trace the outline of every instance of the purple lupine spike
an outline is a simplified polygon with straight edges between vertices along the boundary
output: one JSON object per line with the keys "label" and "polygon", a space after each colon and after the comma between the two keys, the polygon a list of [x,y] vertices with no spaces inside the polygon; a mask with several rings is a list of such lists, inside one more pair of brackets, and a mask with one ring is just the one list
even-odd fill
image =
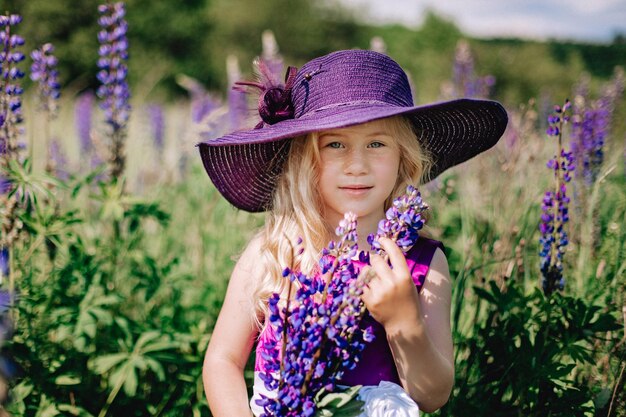
{"label": "purple lupine spike", "polygon": [[23,90],[19,83],[24,74],[17,65],[26,58],[17,48],[25,43],[23,38],[11,32],[21,21],[21,16],[13,14],[0,15],[0,74],[4,80],[0,95],[0,116],[2,127],[0,131],[0,164],[6,164],[9,160],[18,158],[19,149],[18,138],[22,132],[20,125],[23,121],[21,105],[21,97]]}
{"label": "purple lupine spike", "polygon": [[[30,79],[37,83],[37,93],[41,111],[47,115],[45,119],[46,123],[50,120],[56,118],[58,110],[58,100],[60,96],[60,85],[58,81],[58,72],[56,68],[58,61],[54,54],[54,45],[47,43],[31,52],[32,61]],[[58,145],[53,144],[49,129],[44,129],[45,141],[45,145],[47,149],[46,160],[46,172],[60,174],[55,171],[59,161],[54,160],[59,158],[59,152],[55,152]]]}
{"label": "purple lupine spike", "polygon": [[4,247],[0,247],[0,283],[3,283],[5,278],[9,276],[10,269],[9,260],[9,253],[8,248]]}
{"label": "purple lupine spike", "polygon": [[597,178],[604,159],[604,146],[611,128],[614,110],[616,101],[620,99],[624,90],[624,75],[623,70],[617,70],[611,82],[603,88],[602,96],[596,100],[590,100],[580,94],[576,96],[572,119],[571,140],[571,148],[578,168],[575,175],[588,187],[594,184]]}
{"label": "purple lupine spike", "polygon": [[278,44],[272,31],[267,30],[262,33],[262,53],[260,59],[271,75],[274,79],[279,81],[284,73],[284,62],[282,57],[279,52]]}
{"label": "purple lupine spike", "polygon": [[[268,302],[270,324],[280,337],[280,345],[269,345],[270,354],[262,353],[266,364],[260,375],[268,390],[276,391],[276,398],[261,397],[256,403],[264,409],[263,416],[291,416],[314,415],[316,411],[315,396],[322,389],[333,390],[342,377],[344,371],[355,368],[361,352],[374,337],[372,329],[359,326],[365,309],[361,299],[363,284],[353,260],[358,255],[361,262],[367,262],[369,258],[366,253],[358,253],[357,218],[353,213],[347,213],[336,228],[337,240],[329,243],[323,250],[319,263],[321,274],[310,277],[286,267],[282,274],[291,282],[300,282],[294,298],[281,305],[279,293],[272,294]],[[388,218],[381,222],[383,230],[380,234],[394,239],[405,250],[416,241],[417,231],[425,224],[422,215],[427,208],[415,187],[407,187],[407,193],[396,199],[387,214]]]}
{"label": "purple lupine spike", "polygon": [[165,125],[163,108],[158,104],[154,103],[147,106],[147,112],[150,123],[151,130],[153,142],[159,154],[163,151],[164,145],[164,133]]}
{"label": "purple lupine spike", "polygon": [[51,162],[50,160],[51,172],[55,173],[56,177],[60,179],[65,181],[69,179],[70,175],[67,169],[68,164],[66,155],[59,140],[55,138],[51,141],[50,146],[50,151]]}
{"label": "purple lupine spike", "polygon": [[422,200],[420,192],[414,187],[409,185],[405,193],[396,199],[386,213],[386,218],[379,222],[377,234],[368,236],[368,242],[372,246],[372,250],[380,254],[385,254],[378,241],[379,237],[386,237],[394,240],[405,253],[414,245],[418,237],[418,232],[423,226],[425,222],[424,215],[429,206]]}
{"label": "purple lupine spike", "polygon": [[542,211],[540,226],[540,236],[539,240],[540,246],[541,270],[543,278],[542,283],[543,292],[547,295],[564,288],[565,280],[563,274],[563,255],[568,244],[568,237],[565,226],[569,219],[568,207],[570,200],[567,194],[566,183],[571,180],[571,173],[575,167],[573,154],[565,150],[562,143],[563,129],[564,125],[570,121],[569,111],[571,107],[571,103],[567,99],[563,107],[555,106],[553,114],[548,117],[549,126],[547,130],[548,136],[557,138],[557,152],[554,158],[547,163],[547,167],[552,170],[555,181],[555,189],[547,191],[544,195],[541,207]]}
{"label": "purple lupine spike", "polygon": [[128,25],[125,19],[125,6],[123,2],[102,4],[98,8],[100,15],[98,22],[101,27],[98,37],[100,44],[98,66],[100,70],[97,75],[100,85],[97,94],[101,101],[100,106],[105,111],[105,120],[110,129],[109,136],[111,143],[111,176],[118,179],[124,171],[125,159],[123,149],[127,132],[127,125],[131,108],[129,103],[130,95],[129,87],[126,79],[128,72],[126,62],[128,58],[128,43],[126,35]]}
{"label": "purple lupine spike", "polygon": [[[239,130],[244,126],[248,118],[249,110],[246,95],[243,91],[233,88],[229,88],[228,95],[228,113],[230,130]],[[229,56],[227,59],[227,75],[229,87],[241,80],[241,73],[237,59],[233,56]]]}
{"label": "purple lupine spike", "polygon": [[54,45],[47,43],[42,46],[31,53],[32,62],[30,78],[38,84],[38,95],[42,110],[48,113],[52,118],[56,117],[57,109],[57,103],[60,96],[60,85],[58,81],[58,72],[56,68],[58,61],[54,54]]}
{"label": "purple lupine spike", "polygon": [[191,119],[193,123],[203,123],[206,117],[210,115],[215,110],[219,108],[220,102],[213,97],[204,87],[199,81],[191,77],[184,75],[177,76],[177,83],[187,91],[191,100],[190,109],[191,107]]}
{"label": "purple lupine spike", "polygon": [[452,88],[454,97],[480,97],[485,98],[489,97],[492,89],[495,84],[495,77],[488,75],[483,77],[479,77],[475,74],[474,63],[474,59],[472,55],[469,43],[465,40],[460,40],[457,44],[453,68],[453,73]]}
{"label": "purple lupine spike", "polygon": [[75,103],[74,114],[76,131],[78,136],[80,149],[82,154],[89,154],[93,148],[91,132],[92,132],[93,107],[95,101],[95,97],[92,91],[89,90],[79,95]]}
{"label": "purple lupine spike", "polygon": [[[358,326],[362,308],[358,290],[354,285],[358,273],[349,257],[357,252],[356,239],[356,216],[348,213],[341,222],[336,231],[339,239],[326,248],[327,257],[334,256],[334,265],[328,282],[320,275],[310,278],[287,267],[283,272],[291,281],[299,280],[300,285],[293,300],[287,301],[288,306],[279,307],[279,294],[273,294],[268,303],[270,324],[278,334],[284,335],[280,342],[282,353],[264,356],[267,362],[261,376],[267,388],[277,392],[276,400],[262,396],[258,403],[264,410],[264,416],[291,416],[314,415],[316,408],[314,397],[322,389],[333,389],[344,370],[354,366],[367,341],[372,341],[372,330],[362,330]],[[276,353],[280,350],[277,346],[269,346]]]}

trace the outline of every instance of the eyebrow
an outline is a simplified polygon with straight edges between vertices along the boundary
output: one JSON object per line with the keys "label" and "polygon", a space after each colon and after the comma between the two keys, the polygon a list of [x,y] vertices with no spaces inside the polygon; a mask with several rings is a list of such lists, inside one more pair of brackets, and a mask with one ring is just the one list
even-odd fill
{"label": "eyebrow", "polygon": [[[344,137],[348,135],[344,134],[343,134],[339,132],[327,131],[329,132],[321,132],[319,136],[319,138],[328,137]],[[384,131],[378,131],[365,135],[367,137],[373,137],[382,136],[393,137],[391,134]]]}

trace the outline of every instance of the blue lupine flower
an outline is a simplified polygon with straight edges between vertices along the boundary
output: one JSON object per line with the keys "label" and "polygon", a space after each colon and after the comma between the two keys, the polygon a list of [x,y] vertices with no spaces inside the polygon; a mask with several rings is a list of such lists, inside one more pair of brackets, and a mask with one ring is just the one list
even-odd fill
{"label": "blue lupine flower", "polygon": [[112,148],[112,178],[118,178],[122,173],[124,168],[125,160],[123,153],[123,148],[130,111],[129,97],[130,93],[126,78],[128,71],[126,63],[128,56],[128,43],[126,34],[128,27],[125,17],[125,7],[123,2],[102,4],[98,8],[100,15],[98,22],[101,27],[98,37],[100,44],[98,66],[100,70],[96,76],[101,84],[97,92],[98,96],[101,100],[101,107],[105,113],[105,120],[111,129],[110,135]]}
{"label": "blue lupine flower", "polygon": [[604,157],[604,146],[611,127],[615,107],[616,103],[622,95],[624,90],[624,77],[623,70],[617,70],[611,83],[606,86],[600,98],[596,100],[590,100],[581,94],[577,98],[580,103],[574,106],[574,113],[572,118],[571,149],[575,158],[578,169],[575,176],[583,179],[583,183],[587,186],[594,184],[598,176]]}
{"label": "blue lupine flower", "polygon": [[563,275],[563,255],[569,242],[565,226],[569,219],[568,207],[570,200],[567,194],[566,183],[571,180],[571,173],[575,167],[573,154],[564,150],[562,142],[563,126],[570,121],[569,110],[572,104],[567,100],[563,107],[556,106],[553,113],[548,118],[549,126],[547,130],[548,136],[557,137],[557,155],[547,163],[547,167],[552,170],[555,180],[555,189],[547,191],[544,195],[541,207],[542,211],[540,226],[540,246],[541,270],[543,278],[542,286],[544,292],[547,296],[556,290],[563,290],[565,282]]}
{"label": "blue lupine flower", "polygon": [[[268,390],[277,391],[276,399],[263,396],[256,402],[264,409],[264,416],[293,416],[314,415],[317,409],[314,398],[321,389],[332,391],[340,380],[345,370],[353,369],[356,365],[360,354],[374,338],[373,329],[360,327],[365,308],[360,298],[364,283],[359,277],[359,271],[352,260],[358,253],[356,228],[357,220],[355,215],[347,213],[336,229],[338,241],[331,241],[323,251],[319,263],[321,274],[309,277],[291,268],[284,268],[283,275],[291,284],[298,282],[299,286],[294,297],[281,304],[280,295],[276,293],[268,299],[269,321],[279,339],[279,344],[265,346],[271,351],[262,353],[266,365],[260,376]],[[417,232],[424,224],[422,214],[427,207],[414,187],[408,187],[407,193],[394,201],[393,208],[388,213],[388,218],[381,223],[384,227],[372,241],[377,243],[378,236],[403,239],[403,245],[412,245],[417,237]],[[369,262],[369,257],[361,253],[359,259]]]}
{"label": "blue lupine flower", "polygon": [[90,90],[79,95],[75,103],[74,115],[75,117],[75,126],[78,136],[80,149],[82,154],[89,154],[93,147],[91,135],[93,112],[93,107],[95,99],[94,95]]}
{"label": "blue lupine flower", "polygon": [[158,152],[161,153],[164,147],[164,137],[165,129],[164,114],[162,106],[156,104],[152,104],[147,107],[147,111],[150,122],[151,129],[153,142]]}
{"label": "blue lupine flower", "polygon": [[372,250],[380,254],[385,254],[378,241],[378,237],[386,237],[394,240],[405,253],[414,245],[418,235],[418,231],[423,227],[425,220],[423,216],[429,206],[423,201],[419,192],[415,187],[409,185],[405,194],[396,199],[386,213],[386,218],[379,222],[377,235],[372,235],[368,236],[368,242],[372,246]]}
{"label": "blue lupine flower", "polygon": [[462,40],[457,43],[453,68],[453,75],[451,96],[456,97],[481,97],[485,98],[489,97],[492,88],[495,83],[495,77],[489,75],[482,77],[478,77],[475,72],[474,65],[474,60],[471,52],[469,42]]}
{"label": "blue lupine flower", "polygon": [[285,71],[284,68],[284,61],[282,57],[279,53],[279,49],[273,31],[267,30],[262,33],[262,53],[260,59],[265,67],[268,69],[269,73],[273,75],[275,79],[280,80],[283,76]]}
{"label": "blue lupine flower", "polygon": [[[238,130],[244,127],[249,115],[249,108],[245,92],[235,88],[230,88],[228,92],[228,96],[227,100],[228,104],[228,113],[230,130]],[[241,80],[241,73],[237,59],[233,56],[229,56],[227,62],[227,67],[228,85],[233,86],[237,82]]]}
{"label": "blue lupine flower", "polygon": [[64,181],[70,179],[70,174],[67,169],[68,161],[65,153],[63,149],[62,145],[59,140],[53,139],[50,144],[50,159],[49,163],[52,170],[55,173],[56,177]]}
{"label": "blue lupine flower", "polygon": [[10,268],[9,263],[9,253],[8,248],[4,247],[0,247],[0,283],[2,283],[5,277],[8,277],[9,275]]}
{"label": "blue lupine flower", "polygon": [[33,62],[31,66],[31,73],[30,77],[33,81],[37,82],[39,99],[43,110],[47,112],[53,117],[56,115],[57,105],[57,101],[60,96],[60,85],[58,81],[58,72],[56,68],[58,61],[54,54],[54,45],[47,43],[40,48],[33,51],[31,55]]}
{"label": "blue lupine flower", "polygon": [[24,44],[24,39],[11,31],[22,21],[21,16],[14,14],[0,15],[0,76],[4,80],[3,87],[0,93],[0,125],[4,126],[0,131],[0,161],[16,158],[19,150],[18,137],[22,132],[18,125],[22,122],[21,97],[23,90],[19,84],[19,80],[25,75],[16,65],[26,58],[17,48]]}

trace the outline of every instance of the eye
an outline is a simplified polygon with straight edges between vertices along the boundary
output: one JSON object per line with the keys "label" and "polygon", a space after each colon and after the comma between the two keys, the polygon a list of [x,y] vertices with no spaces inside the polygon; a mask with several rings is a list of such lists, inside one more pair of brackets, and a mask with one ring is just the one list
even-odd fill
{"label": "eye", "polygon": [[332,142],[330,142],[323,147],[325,147],[329,148],[338,149],[343,148],[343,146],[340,142],[334,141]]}
{"label": "eye", "polygon": [[386,146],[383,142],[378,141],[374,141],[367,145],[371,148],[380,148]]}

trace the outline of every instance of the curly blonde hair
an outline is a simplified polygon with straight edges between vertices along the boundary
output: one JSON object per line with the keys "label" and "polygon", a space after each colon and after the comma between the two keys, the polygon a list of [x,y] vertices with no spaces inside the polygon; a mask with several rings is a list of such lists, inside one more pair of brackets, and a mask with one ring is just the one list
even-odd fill
{"label": "curly blonde hair", "polygon": [[[283,293],[286,289],[286,281],[282,276],[283,269],[288,266],[308,274],[313,273],[316,269],[321,250],[333,237],[332,232],[337,225],[327,225],[323,217],[323,203],[315,185],[319,183],[320,163],[320,154],[318,145],[319,131],[310,134],[294,138],[274,193],[272,209],[268,214],[265,225],[259,232],[263,257],[263,275],[253,294],[256,316],[264,317],[267,311],[267,300],[273,292]],[[400,164],[397,181],[393,191],[385,203],[385,210],[389,207],[393,200],[403,192],[409,184],[419,184],[425,180],[433,161],[420,144],[410,121],[401,115],[380,120],[383,129],[396,139],[400,152]],[[304,250],[299,254],[297,248],[299,239]]]}

